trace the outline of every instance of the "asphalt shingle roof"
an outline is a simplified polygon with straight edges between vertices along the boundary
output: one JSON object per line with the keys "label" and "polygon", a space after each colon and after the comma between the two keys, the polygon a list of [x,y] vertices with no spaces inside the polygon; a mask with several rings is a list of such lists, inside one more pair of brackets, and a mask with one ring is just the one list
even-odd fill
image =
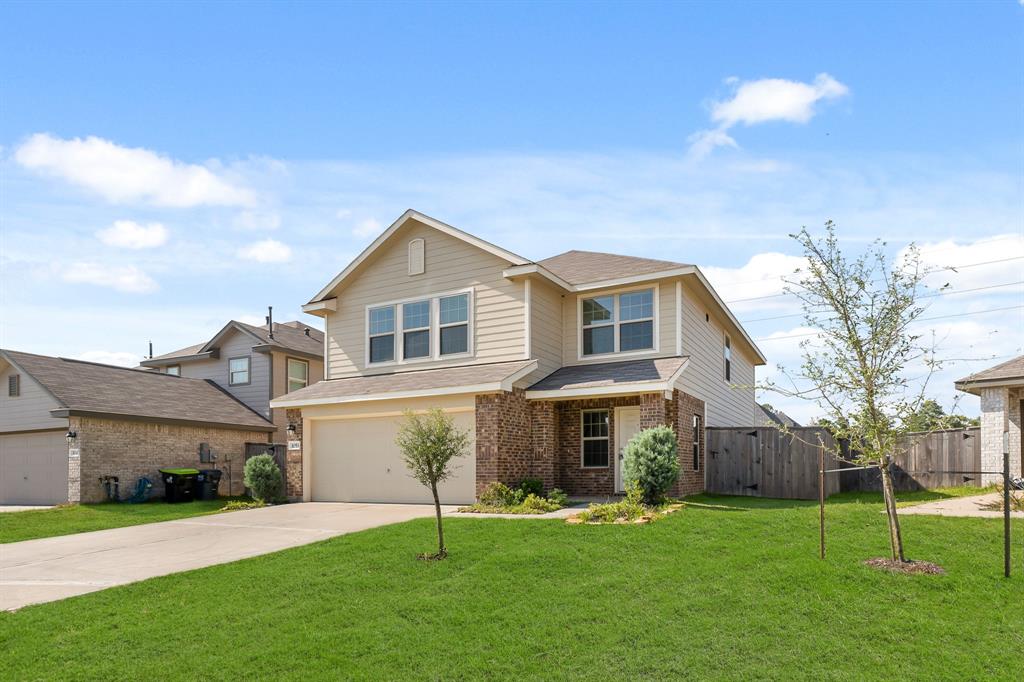
{"label": "asphalt shingle roof", "polygon": [[988,381],[994,381],[1019,378],[1024,379],[1024,354],[1008,361],[957,380],[956,384],[967,384]]}
{"label": "asphalt shingle roof", "polygon": [[[274,338],[270,339],[267,325],[258,326],[236,321],[231,322],[254,336],[263,343],[278,347],[282,349],[302,352],[322,356],[324,336],[322,331],[309,327],[298,321],[292,321],[280,323],[274,323]],[[210,341],[190,346],[165,354],[155,356],[150,360],[171,360],[175,358],[194,355],[200,352]],[[305,335],[305,328],[309,328],[309,335]]]}
{"label": "asphalt shingle roof", "polygon": [[689,266],[688,264],[645,258],[597,252],[573,250],[539,261],[539,265],[571,284],[578,285],[599,281],[647,274]]}
{"label": "asphalt shingle roof", "polygon": [[676,356],[663,358],[568,366],[562,367],[530,387],[528,391],[539,391],[562,390],[611,386],[618,384],[628,384],[650,382],[664,382],[676,374],[689,358],[685,356]]}
{"label": "asphalt shingle roof", "polygon": [[4,350],[8,357],[53,395],[63,407],[72,411],[189,422],[216,424],[269,431],[275,428],[270,422],[237,400],[212,381],[180,377],[149,371],[132,369],[77,360]]}

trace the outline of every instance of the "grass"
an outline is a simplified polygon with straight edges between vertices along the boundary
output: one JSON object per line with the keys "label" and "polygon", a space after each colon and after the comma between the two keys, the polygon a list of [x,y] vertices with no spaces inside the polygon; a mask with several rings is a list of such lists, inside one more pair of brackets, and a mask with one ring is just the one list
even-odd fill
{"label": "grass", "polygon": [[14,512],[0,514],[0,544],[40,538],[164,521],[217,512],[234,498],[222,498],[218,500],[170,504],[160,500],[154,500],[139,504],[111,503],[60,506],[49,509]]}
{"label": "grass", "polygon": [[[944,576],[896,576],[863,566],[862,560],[886,554],[886,532],[878,494],[836,495],[828,507],[828,559],[817,560],[817,503],[706,496],[653,525],[570,526],[560,521],[447,518],[448,560],[422,563],[414,555],[431,547],[434,520],[424,519],[350,535],[262,557],[156,579],[0,615],[1,676],[7,679],[112,679],[142,672],[168,679],[675,679],[1024,679],[1024,523],[1015,520],[1015,578],[1002,579],[1001,520],[908,516],[902,519],[910,557],[938,562],[949,572]],[[908,495],[904,498],[934,500],[934,495]]]}

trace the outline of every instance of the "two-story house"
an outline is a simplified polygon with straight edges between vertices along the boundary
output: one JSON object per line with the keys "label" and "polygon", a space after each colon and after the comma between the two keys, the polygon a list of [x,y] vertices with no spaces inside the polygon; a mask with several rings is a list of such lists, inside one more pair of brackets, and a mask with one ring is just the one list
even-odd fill
{"label": "two-story house", "polygon": [[529,475],[575,495],[605,495],[623,491],[622,450],[639,429],[659,424],[672,425],[678,436],[682,473],[675,493],[686,494],[704,489],[704,425],[750,426],[757,422],[753,370],[766,359],[695,265],[576,250],[534,262],[412,210],[406,212],[303,307],[324,320],[325,380],[270,402],[272,408],[285,408],[302,449],[289,452],[289,495],[311,501],[425,502],[429,493],[408,476],[395,444],[395,432],[404,412],[440,407],[473,436],[475,449],[441,490],[444,503],[468,503],[493,480],[513,483]]}
{"label": "two-story house", "polygon": [[323,379],[323,332],[295,321],[268,324],[258,326],[232,320],[204,342],[144,360],[140,364],[167,374],[211,380],[244,404],[276,425],[273,442],[285,443],[286,418],[284,410],[273,410],[269,404],[272,399],[315,383]]}

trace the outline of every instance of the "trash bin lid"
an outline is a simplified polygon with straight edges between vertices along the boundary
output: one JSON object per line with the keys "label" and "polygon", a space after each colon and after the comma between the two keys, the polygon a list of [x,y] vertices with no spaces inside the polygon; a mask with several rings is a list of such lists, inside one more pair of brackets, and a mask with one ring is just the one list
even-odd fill
{"label": "trash bin lid", "polygon": [[200,473],[199,470],[192,468],[168,468],[166,469],[159,469],[160,473],[183,476],[186,475],[197,475]]}

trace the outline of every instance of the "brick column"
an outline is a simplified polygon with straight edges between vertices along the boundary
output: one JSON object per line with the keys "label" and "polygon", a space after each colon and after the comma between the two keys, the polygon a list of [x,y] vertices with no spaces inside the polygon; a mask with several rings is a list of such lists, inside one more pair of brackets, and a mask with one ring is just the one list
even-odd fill
{"label": "brick column", "polygon": [[543,481],[545,490],[549,490],[555,486],[555,456],[557,448],[556,435],[556,416],[555,403],[548,401],[537,401],[530,404],[533,453],[533,465],[531,469],[531,475]]}
{"label": "brick column", "polygon": [[295,437],[287,439],[300,441],[300,448],[296,450],[288,449],[286,455],[286,496],[291,500],[301,500],[303,495],[303,471],[302,466],[303,452],[301,443],[303,439],[303,423],[301,409],[286,409],[286,416],[287,422],[294,425],[296,429]]}
{"label": "brick column", "polygon": [[655,393],[642,394],[640,397],[640,407],[641,411],[640,428],[646,429],[662,425],[671,425],[671,421],[668,421],[669,413],[667,402],[661,392]]}
{"label": "brick column", "polygon": [[[1006,387],[981,388],[980,402],[981,406],[981,464],[984,471],[998,472],[1002,470],[1002,450],[1003,434],[1008,428],[1009,392]],[[1001,482],[1002,476],[995,474],[984,474],[982,478],[982,485],[989,485]]]}
{"label": "brick column", "polygon": [[1010,469],[1011,475],[1024,476],[1024,458],[1022,458],[1022,401],[1024,401],[1024,389],[1017,389],[1009,392],[1009,400],[1007,424],[1009,435]]}
{"label": "brick column", "polygon": [[[68,502],[76,504],[81,502],[81,454],[77,458],[68,457]],[[78,432],[80,425],[80,420],[76,417],[69,417],[69,431],[73,431]],[[68,444],[67,449],[69,455],[72,447],[78,448],[80,454],[81,450],[80,441],[76,441],[73,446]]]}

